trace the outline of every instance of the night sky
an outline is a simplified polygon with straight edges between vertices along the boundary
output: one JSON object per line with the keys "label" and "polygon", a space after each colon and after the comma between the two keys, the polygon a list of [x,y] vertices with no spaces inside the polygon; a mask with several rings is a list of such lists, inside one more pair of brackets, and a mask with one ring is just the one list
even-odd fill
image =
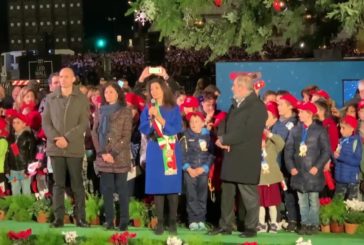
{"label": "night sky", "polygon": [[[126,0],[83,0],[84,8],[84,29],[85,39],[101,37],[109,38],[110,40],[114,40],[116,35],[122,35],[125,40],[132,37],[132,33],[133,17],[124,18],[124,14],[128,8],[128,4]],[[5,51],[8,42],[7,23],[7,0],[0,0],[0,50],[1,52]],[[108,17],[117,19],[114,21],[107,21]]]}

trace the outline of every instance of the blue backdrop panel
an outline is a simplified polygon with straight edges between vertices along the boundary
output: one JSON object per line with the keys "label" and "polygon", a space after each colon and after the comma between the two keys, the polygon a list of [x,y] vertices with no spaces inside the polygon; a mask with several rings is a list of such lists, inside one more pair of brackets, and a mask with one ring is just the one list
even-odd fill
{"label": "blue backdrop panel", "polygon": [[[318,62],[312,61],[310,62],[292,61],[286,62],[246,62],[228,63],[220,62],[216,63],[216,82],[222,93],[218,102],[219,109],[228,110],[231,103],[232,94],[231,90],[232,82],[229,78],[229,74],[234,71],[249,72],[262,72],[262,79],[266,82],[266,86],[262,91],[263,94],[267,89],[276,91],[279,90],[288,90],[298,98],[301,99],[300,92],[306,86],[315,84],[329,93],[331,97],[335,100],[338,106],[342,106],[344,99],[344,80],[353,80],[364,79],[364,61],[328,61]],[[352,88],[346,90],[352,92]]]}

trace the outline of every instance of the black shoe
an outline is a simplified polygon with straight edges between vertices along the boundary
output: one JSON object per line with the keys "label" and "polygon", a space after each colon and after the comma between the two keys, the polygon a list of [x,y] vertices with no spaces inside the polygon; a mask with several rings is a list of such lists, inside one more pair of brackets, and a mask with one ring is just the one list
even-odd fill
{"label": "black shoe", "polygon": [[286,229],[287,232],[296,232],[297,228],[297,223],[294,221],[289,221],[288,225]]}
{"label": "black shoe", "polygon": [[163,223],[158,223],[156,229],[154,230],[154,234],[157,235],[162,235],[164,232],[164,228]]}
{"label": "black shoe", "polygon": [[63,220],[59,220],[57,218],[52,224],[51,222],[50,227],[53,228],[59,228],[64,226]]}
{"label": "black shoe", "polygon": [[219,229],[215,229],[209,232],[208,231],[208,235],[211,235],[212,236],[220,234],[225,235],[231,235],[232,233],[232,231],[231,230],[227,230],[222,228],[217,228]]}
{"label": "black shoe", "polygon": [[76,222],[76,226],[86,228],[90,227],[90,223],[89,225],[86,221],[82,220],[77,220]]}
{"label": "black shoe", "polygon": [[239,235],[239,237],[246,238],[256,237],[257,236],[257,232],[255,231],[247,230],[243,232]]}
{"label": "black shoe", "polygon": [[307,225],[301,225],[301,227],[298,231],[297,233],[300,235],[311,235],[312,233],[309,226]]}
{"label": "black shoe", "polygon": [[113,230],[114,228],[113,224],[111,224],[107,222],[106,221],[103,225],[103,227],[107,230]]}
{"label": "black shoe", "polygon": [[128,225],[127,224],[125,225],[121,225],[119,226],[119,230],[123,232],[123,231],[127,231],[128,229]]}
{"label": "black shoe", "polygon": [[310,229],[311,234],[318,234],[320,230],[319,226],[314,225],[310,225],[312,226],[309,226],[309,231]]}

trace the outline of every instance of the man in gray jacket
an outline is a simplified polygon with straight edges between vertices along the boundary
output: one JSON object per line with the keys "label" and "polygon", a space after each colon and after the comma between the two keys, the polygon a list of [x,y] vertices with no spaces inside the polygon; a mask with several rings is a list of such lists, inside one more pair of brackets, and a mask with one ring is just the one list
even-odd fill
{"label": "man in gray jacket", "polygon": [[54,227],[62,227],[65,209],[64,204],[64,195],[66,176],[67,170],[70,176],[72,192],[73,190],[75,197],[76,225],[82,227],[89,227],[85,220],[85,192],[82,180],[82,162],[85,151],[84,140],[84,136],[89,120],[89,104],[87,98],[73,84],[76,80],[74,72],[69,68],[64,68],[59,72],[60,82],[60,87],[47,96],[45,108],[42,116],[43,122],[43,128],[47,137],[47,153],[51,158],[51,162],[54,174],[55,184],[53,190],[53,207],[55,216],[55,220],[51,226]]}

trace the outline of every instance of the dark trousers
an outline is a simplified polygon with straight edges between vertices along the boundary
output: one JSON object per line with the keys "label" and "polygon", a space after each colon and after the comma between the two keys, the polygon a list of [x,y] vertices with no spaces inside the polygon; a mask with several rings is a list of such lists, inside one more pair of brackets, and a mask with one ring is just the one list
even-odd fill
{"label": "dark trousers", "polygon": [[169,224],[175,224],[177,221],[178,198],[178,194],[169,194],[165,195],[155,195],[154,198],[155,203],[156,207],[156,212],[159,224],[164,224],[164,207],[165,199],[166,197],[168,201],[169,211]]}
{"label": "dark trousers", "polygon": [[294,222],[298,223],[299,219],[299,212],[298,199],[297,192],[293,190],[289,187],[290,180],[289,178],[285,178],[285,179],[288,189],[287,191],[284,191],[284,202],[286,209],[286,213],[288,221],[289,222]]}
{"label": "dark trousers", "polygon": [[239,191],[244,208],[246,212],[244,222],[245,231],[251,231],[255,232],[258,224],[259,208],[259,196],[257,188],[257,185],[250,185],[242,184],[227,182],[222,182],[221,210],[220,228],[230,231],[232,230],[232,226],[235,218],[234,208],[236,189]]}
{"label": "dark trousers", "polygon": [[100,188],[104,203],[105,219],[108,224],[113,224],[114,216],[114,198],[113,194],[118,192],[119,198],[120,224],[118,225],[121,227],[126,227],[129,222],[129,196],[127,178],[127,172],[125,173],[101,173],[100,182]]}
{"label": "dark trousers", "polygon": [[188,218],[189,223],[198,222],[205,222],[206,218],[206,207],[207,203],[208,185],[208,177],[205,173],[197,177],[193,178],[186,172],[184,174],[184,179],[186,187],[187,210]]}
{"label": "dark trousers", "polygon": [[64,197],[66,181],[66,175],[68,171],[71,183],[71,188],[75,198],[75,216],[77,220],[85,220],[85,192],[83,184],[82,175],[82,164],[83,160],[82,158],[66,157],[51,157],[51,162],[53,170],[53,177],[55,182],[53,188],[53,207],[56,220],[63,220],[65,212],[64,201]]}

